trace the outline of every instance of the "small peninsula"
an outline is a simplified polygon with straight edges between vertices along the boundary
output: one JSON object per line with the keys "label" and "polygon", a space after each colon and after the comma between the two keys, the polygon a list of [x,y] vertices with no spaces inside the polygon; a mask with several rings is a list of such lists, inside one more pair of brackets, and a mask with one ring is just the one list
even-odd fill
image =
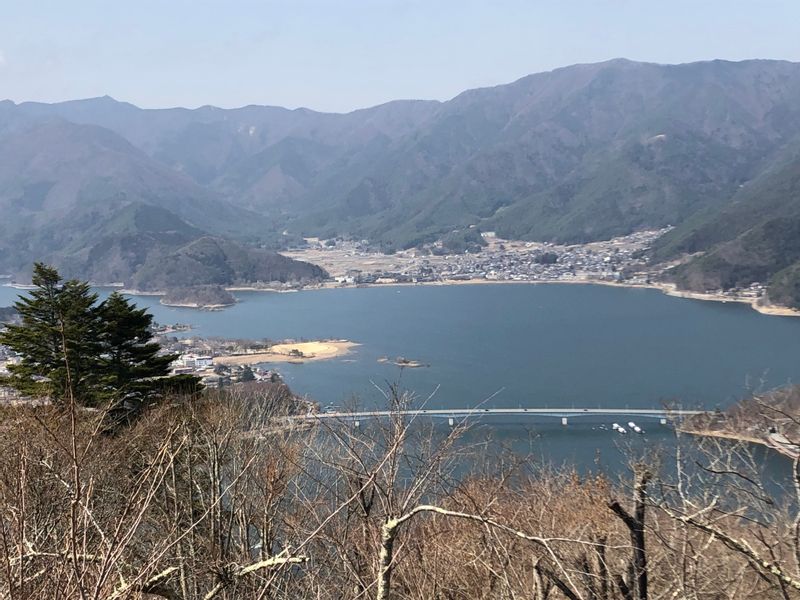
{"label": "small peninsula", "polygon": [[161,304],[169,306],[194,308],[213,309],[219,309],[234,305],[236,300],[232,293],[226,290],[224,287],[215,285],[203,285],[199,286],[195,286],[176,288],[167,291],[160,300]]}
{"label": "small peninsula", "polygon": [[345,340],[323,340],[325,341],[287,342],[272,345],[264,351],[240,354],[234,354],[215,358],[215,363],[223,365],[253,365],[263,363],[274,363],[279,362],[300,363],[308,361],[316,361],[332,359],[346,355],[359,344]]}
{"label": "small peninsula", "polygon": [[788,386],[762,394],[754,395],[744,399],[723,411],[708,412],[689,418],[681,424],[680,431],[695,436],[723,438],[766,446],[792,459],[797,459],[800,454],[800,446],[793,442],[799,438],[800,425],[795,417],[800,407],[800,386]]}

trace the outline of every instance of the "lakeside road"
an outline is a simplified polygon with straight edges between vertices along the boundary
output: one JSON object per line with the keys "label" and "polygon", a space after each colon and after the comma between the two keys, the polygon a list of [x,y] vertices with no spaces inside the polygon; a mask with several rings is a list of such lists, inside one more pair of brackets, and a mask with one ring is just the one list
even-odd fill
{"label": "lakeside road", "polygon": [[750,435],[740,432],[725,430],[699,429],[680,428],[679,431],[686,434],[701,437],[707,437],[724,439],[764,446],[790,459],[794,460],[798,458],[798,448],[787,441],[781,441],[771,436],[761,437]]}
{"label": "lakeside road", "polygon": [[214,361],[218,364],[228,366],[247,365],[253,365],[263,363],[298,362],[327,360],[340,357],[349,354],[352,349],[360,344],[345,340],[327,340],[325,341],[316,341],[292,343],[282,343],[271,346],[269,350],[264,352],[215,357]]}

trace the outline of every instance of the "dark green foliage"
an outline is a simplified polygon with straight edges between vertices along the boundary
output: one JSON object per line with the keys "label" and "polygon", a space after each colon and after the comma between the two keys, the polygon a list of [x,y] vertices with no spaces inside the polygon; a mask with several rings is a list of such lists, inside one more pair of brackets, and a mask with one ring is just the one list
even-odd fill
{"label": "dark green foliage", "polygon": [[[3,131],[3,121],[0,114],[0,231],[0,272],[27,273],[34,258],[56,265],[64,275],[103,283],[130,282],[145,265],[152,271],[194,240],[211,235],[225,236],[243,244],[255,242],[278,248],[284,241],[273,220],[232,205],[215,192],[202,187],[143,153],[120,136],[105,128],[71,123],[58,119],[33,120],[20,130]],[[213,283],[207,273],[199,272],[196,284]]]}
{"label": "dark green foliage", "polygon": [[113,396],[118,397],[133,393],[149,396],[154,388],[153,379],[168,376],[170,364],[178,357],[174,355],[159,355],[161,345],[152,341],[153,337],[151,330],[153,318],[145,309],[139,309],[121,294],[114,292],[97,307],[97,315],[101,323],[99,368],[105,386]]}
{"label": "dark green foliage", "polygon": [[249,382],[256,380],[255,375],[249,365],[245,365],[239,378],[239,381],[244,382]]}
{"label": "dark green foliage", "polygon": [[203,386],[200,382],[198,377],[186,374],[180,374],[159,379],[153,382],[153,389],[158,397],[178,396],[185,397],[192,397],[198,392],[203,390]]}
{"label": "dark green foliage", "polygon": [[481,235],[479,230],[475,228],[467,228],[467,229],[451,232],[442,238],[442,244],[445,251],[452,254],[456,254],[468,252],[477,252],[487,244]]}
{"label": "dark green foliage", "polygon": [[749,285],[754,282],[769,283],[768,296],[772,302],[794,306],[800,304],[800,291],[795,284],[797,271],[796,266],[800,258],[800,159],[796,159],[763,175],[740,190],[728,204],[715,210],[708,209],[672,232],[659,241],[655,249],[655,260],[668,259],[686,252],[703,252],[674,271],[670,276],[681,287],[694,290],[727,289]]}
{"label": "dark green foliage", "polygon": [[733,240],[716,246],[706,254],[676,269],[674,276],[678,283],[689,289],[727,289],[745,286],[755,282],[766,283],[773,274],[800,260],[800,217],[773,219],[755,227]]}
{"label": "dark green foliage", "polygon": [[[467,92],[444,104],[418,122],[413,131],[367,155],[348,156],[347,168],[338,173],[319,168],[319,185],[310,185],[284,210],[297,214],[296,228],[331,235],[346,233],[390,242],[399,247],[415,245],[472,224],[506,237],[548,241],[579,242],[606,238],[640,229],[679,224],[707,207],[726,202],[739,187],[782,159],[800,132],[800,112],[795,101],[800,87],[800,65],[772,61],[714,62],[667,66],[617,60],[599,64],[579,65],[526,77],[512,84]],[[377,106],[371,116],[378,118]]]}
{"label": "dark green foliage", "polygon": [[228,291],[221,285],[202,285],[198,286],[169,289],[161,299],[162,303],[169,305],[185,305],[202,307],[221,306],[227,306],[235,304],[236,300],[232,293]]}
{"label": "dark green foliage", "polygon": [[770,220],[800,216],[800,159],[792,159],[786,163],[762,173],[759,177],[742,187],[725,203],[712,205],[687,220],[657,242],[653,252],[656,260],[670,259],[681,254],[708,250],[718,244],[729,241]]}
{"label": "dark green foliage", "polygon": [[20,364],[9,366],[10,376],[3,381],[25,395],[50,398],[56,405],[74,399],[77,403],[88,406],[107,406],[117,413],[136,411],[145,403],[156,399],[173,388],[197,389],[198,379],[193,377],[169,378],[169,366],[176,356],[159,354],[160,346],[153,341],[152,318],[144,309],[139,309],[120,294],[114,293],[100,304],[87,283],[74,280],[64,281],[54,268],[36,263],[32,280],[35,287],[28,296],[22,296],[15,306],[21,317],[21,323],[9,325],[0,333],[0,342],[22,356]]}
{"label": "dark green foliage", "polygon": [[[27,261],[26,257],[37,251],[49,253],[50,261],[58,264],[61,271],[69,275],[106,283],[121,282],[131,287],[146,290],[158,290],[199,285],[244,284],[260,281],[279,281],[321,278],[326,275],[323,270],[303,262],[290,259],[270,250],[250,247],[242,243],[209,236],[205,232],[191,226],[168,210],[141,203],[133,203],[106,218],[93,213],[85,214],[77,211],[63,221],[52,231],[47,227],[34,234],[25,229],[13,233],[13,244],[17,249],[8,254],[0,253],[0,264],[11,270],[19,270]],[[17,243],[17,237],[27,238],[34,238]],[[22,252],[18,260],[14,259],[15,252]],[[3,236],[0,230],[0,247]]]}
{"label": "dark green foliage", "polygon": [[133,285],[140,289],[166,290],[204,284],[220,286],[261,282],[313,281],[327,277],[324,269],[306,262],[293,260],[271,251],[246,247],[220,238],[202,237],[174,251],[148,260],[133,277]]}
{"label": "dark green foliage", "polygon": [[779,272],[771,279],[768,291],[768,298],[771,302],[800,310],[800,262],[795,264]]}
{"label": "dark green foliage", "polygon": [[94,307],[98,296],[91,292],[88,284],[74,280],[64,282],[56,270],[37,262],[31,282],[37,287],[26,297],[21,297],[14,305],[21,318],[21,323],[8,325],[0,334],[0,342],[22,356],[20,364],[9,366],[10,375],[4,382],[26,395],[50,397],[54,402],[65,402],[71,392],[78,401],[94,404],[100,379],[99,359],[100,351],[99,337],[100,327]]}
{"label": "dark green foliage", "polygon": [[551,252],[545,252],[534,257],[534,262],[540,264],[549,265],[557,263],[558,259],[558,254]]}

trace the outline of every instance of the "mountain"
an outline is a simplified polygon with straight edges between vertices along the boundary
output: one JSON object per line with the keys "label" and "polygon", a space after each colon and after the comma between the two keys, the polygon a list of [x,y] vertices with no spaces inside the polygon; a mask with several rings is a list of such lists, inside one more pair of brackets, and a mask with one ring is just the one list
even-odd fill
{"label": "mountain", "polygon": [[133,277],[132,284],[139,289],[155,289],[184,288],[198,284],[231,285],[259,282],[269,282],[310,281],[324,278],[327,274],[318,266],[288,258],[271,251],[247,247],[223,239],[206,236],[197,239],[169,253],[149,257]]}
{"label": "mountain", "polygon": [[508,237],[571,242],[605,238],[641,228],[680,223],[712,204],[728,201],[740,185],[759,176],[800,134],[800,65],[781,61],[706,62],[663,66],[618,59],[599,64],[577,65],[526,77],[510,84],[468,91],[447,102],[399,101],[345,114],[253,106],[227,110],[217,108],[145,110],[106,97],[51,105],[28,103],[6,107],[18,120],[54,118],[111,129],[160,163],[239,207],[269,215],[292,233],[366,237],[389,245],[408,246],[472,224]]}
{"label": "mountain", "polygon": [[[619,60],[579,65],[528,76],[509,84],[467,91],[446,102],[403,100],[340,115],[275,107],[142,109],[107,97],[53,104],[0,102],[0,209],[19,208],[0,239],[11,255],[29,256],[33,247],[65,248],[73,236],[131,202],[167,209],[188,226],[219,237],[279,247],[300,235],[343,236],[369,239],[386,248],[411,246],[475,226],[513,239],[576,242],[606,238],[648,228],[677,225],[655,252],[663,258],[704,251],[706,267],[680,273],[680,281],[689,286],[741,280],[723,273],[723,263],[756,247],[758,235],[793,235],[792,226],[766,225],[760,215],[783,219],[793,200],[781,191],[780,172],[800,156],[800,64],[772,60],[720,61],[665,65]],[[710,251],[744,233],[754,213],[763,227],[741,241],[740,251],[729,245],[715,258]],[[774,265],[758,273],[763,278],[781,266],[769,256],[791,246],[788,240],[775,249],[758,248],[762,262]],[[60,227],[48,229],[48,218],[58,218]],[[768,207],[760,186],[771,189]],[[719,281],[696,273],[717,273]]]}
{"label": "mountain", "polygon": [[55,218],[79,218],[87,213],[104,216],[133,201],[166,208],[191,224],[221,234],[242,237],[269,225],[269,220],[230,204],[213,191],[200,186],[190,178],[153,159],[119,135],[108,129],[93,125],[78,124],[56,118],[46,118],[13,128],[0,137],[0,208],[12,219],[5,224],[16,229],[30,225],[37,230]]}
{"label": "mountain", "polygon": [[693,290],[726,289],[744,287],[756,282],[768,285],[768,297],[772,302],[800,308],[800,158],[796,158],[767,171],[740,189],[723,207],[710,208],[684,223],[659,240],[654,251],[657,260],[674,258],[685,253],[698,255],[671,272],[671,277],[680,287]]}
{"label": "mountain", "polygon": [[[132,202],[111,213],[107,217],[84,223],[80,232],[72,229],[63,245],[46,253],[31,247],[32,255],[57,266],[64,276],[82,278],[101,283],[121,282],[127,286],[146,291],[160,291],[180,288],[186,291],[197,286],[224,286],[276,282],[306,282],[325,278],[328,274],[315,265],[287,258],[274,251],[215,236],[188,224],[166,209],[138,202]],[[17,277],[25,281],[29,274],[23,259]],[[61,225],[75,223],[67,218]],[[54,228],[44,228],[43,232],[54,232]]]}
{"label": "mountain", "polygon": [[[104,282],[135,282],[144,289],[153,289],[155,282],[138,272],[155,273],[153,265],[178,254],[189,244],[212,234],[238,238],[257,238],[260,233],[270,232],[270,220],[232,205],[208,189],[150,157],[117,134],[105,128],[48,117],[43,120],[19,120],[0,137],[0,210],[5,217],[0,224],[0,270],[15,272],[26,278],[32,261],[41,260],[57,265],[64,274]],[[280,257],[273,252],[242,248],[240,252],[262,257],[263,269],[247,271],[261,278],[249,280],[242,269],[230,265],[231,283],[308,278],[308,265]],[[198,278],[195,283],[217,283],[215,276],[196,268],[192,271]],[[236,244],[226,241],[230,256]]]}

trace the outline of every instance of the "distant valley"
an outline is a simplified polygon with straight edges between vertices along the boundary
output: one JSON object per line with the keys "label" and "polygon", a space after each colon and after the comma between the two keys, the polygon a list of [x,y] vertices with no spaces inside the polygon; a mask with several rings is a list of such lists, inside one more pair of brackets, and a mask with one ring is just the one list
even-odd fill
{"label": "distant valley", "polygon": [[0,272],[24,273],[35,259],[54,262],[67,274],[150,289],[196,285],[233,285],[267,281],[295,281],[325,277],[322,269],[275,254],[306,236],[366,239],[374,248],[389,251],[416,246],[472,228],[510,239],[571,243],[607,239],[636,231],[676,226],[652,248],[654,261],[684,260],[669,276],[681,287],[697,290],[742,287],[757,281],[769,285],[770,300],[800,307],[800,64],[779,61],[709,62],[667,66],[616,59],[528,76],[508,85],[468,91],[446,102],[398,101],[341,115],[254,105],[230,110],[215,108],[145,110],[107,97],[54,104],[0,102]]}

